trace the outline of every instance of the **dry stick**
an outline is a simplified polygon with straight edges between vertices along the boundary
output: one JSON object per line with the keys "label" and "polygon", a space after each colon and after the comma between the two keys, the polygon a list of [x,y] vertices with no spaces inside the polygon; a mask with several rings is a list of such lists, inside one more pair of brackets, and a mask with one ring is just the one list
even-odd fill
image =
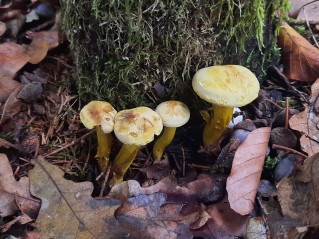
{"label": "dry stick", "polygon": [[52,155],[60,152],[67,148],[71,147],[72,146],[85,138],[93,133],[95,131],[91,131],[89,132],[77,139],[63,146],[58,149],[51,152],[47,154],[43,155],[43,157],[51,156]]}
{"label": "dry stick", "polygon": [[103,197],[103,193],[106,187],[109,177],[111,171],[111,167],[112,165],[110,162],[106,171],[106,173],[101,189],[99,196],[99,197]]}
{"label": "dry stick", "polygon": [[276,149],[288,151],[292,153],[296,154],[304,158],[308,158],[308,156],[295,150],[281,145],[273,144],[272,147],[274,149]]}
{"label": "dry stick", "polygon": [[289,125],[288,126],[289,118],[289,108],[288,103],[289,105],[288,97],[286,97],[286,105],[285,120],[285,129],[288,129]]}

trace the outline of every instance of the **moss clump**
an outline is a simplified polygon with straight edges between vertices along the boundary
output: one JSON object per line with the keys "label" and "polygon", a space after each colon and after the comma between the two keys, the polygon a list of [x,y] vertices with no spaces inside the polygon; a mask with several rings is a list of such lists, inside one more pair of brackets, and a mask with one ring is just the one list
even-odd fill
{"label": "moss clump", "polygon": [[[231,0],[210,1],[206,0],[169,0],[165,1],[131,0],[85,0],[78,4],[71,0],[61,0],[63,16],[63,27],[70,40],[77,69],[75,73],[78,90],[81,97],[86,100],[97,99],[106,99],[112,103],[119,109],[144,105],[152,107],[164,99],[174,98],[183,101],[192,107],[196,99],[191,87],[191,77],[198,69],[206,66],[225,63],[249,65],[252,70],[261,69],[258,63],[254,67],[249,63],[256,62],[254,54],[262,55],[263,62],[268,61],[274,55],[265,53],[269,45],[273,43],[273,38],[265,43],[265,25],[272,21],[272,15],[275,10],[275,6],[282,6],[283,0],[270,1],[262,0],[245,0],[241,1]],[[159,90],[155,90],[153,85],[164,86]],[[165,93],[161,92],[165,88]]]}

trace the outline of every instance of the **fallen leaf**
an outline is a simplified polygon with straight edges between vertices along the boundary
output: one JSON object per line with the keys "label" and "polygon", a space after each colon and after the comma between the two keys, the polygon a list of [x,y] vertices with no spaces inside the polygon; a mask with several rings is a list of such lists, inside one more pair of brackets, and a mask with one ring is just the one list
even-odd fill
{"label": "fallen leaf", "polygon": [[197,219],[198,212],[186,215],[181,214],[180,211],[183,206],[183,203],[177,204],[167,204],[167,199],[166,194],[160,193],[155,193],[150,195],[141,195],[131,198],[116,211],[116,218],[122,223],[133,229],[143,233],[143,237],[147,238],[162,239],[170,238],[171,239],[181,238],[182,239],[193,238],[192,234],[188,226]]}
{"label": "fallen leaf", "polygon": [[284,68],[284,72],[290,79],[294,80],[314,82],[319,76],[319,49],[310,44],[310,43],[291,27],[285,22],[281,27],[278,43],[282,50],[282,61]]}
{"label": "fallen leaf", "polygon": [[0,154],[0,216],[3,217],[9,216],[15,214],[19,209],[30,216],[34,218],[37,213],[40,206],[40,202],[37,198],[32,197],[29,191],[29,180],[27,177],[23,177],[18,181],[15,180],[11,166],[7,157],[5,154]]}
{"label": "fallen leaf", "polygon": [[24,104],[22,101],[17,98],[17,96],[22,88],[23,86],[21,85],[12,92],[6,101],[2,108],[2,114],[0,120],[0,125],[4,123],[7,119],[11,118],[15,115],[20,112]]}
{"label": "fallen leaf", "polygon": [[318,152],[319,152],[319,132],[318,128],[319,120],[319,112],[316,112],[318,104],[319,84],[319,79],[314,83],[312,84],[311,89],[311,93],[312,91],[311,97],[309,101],[311,108],[307,105],[305,105],[305,110],[299,113],[292,116],[289,121],[290,128],[300,132],[303,134],[300,139],[301,149],[305,152],[307,152],[308,156],[311,156]]}
{"label": "fallen leaf", "polygon": [[26,214],[22,214],[24,215],[21,215],[17,217],[16,217],[11,221],[5,224],[0,226],[0,232],[4,233],[5,232],[10,229],[11,226],[17,222],[18,222],[23,225],[24,224],[31,222],[34,219],[32,219]]}
{"label": "fallen leaf", "polygon": [[258,187],[266,153],[270,135],[270,127],[262,127],[250,132],[244,142],[240,145],[235,154],[230,175],[227,180],[226,189],[228,193],[228,198],[231,208],[236,212],[242,215],[246,215],[252,211],[254,207],[254,202]]}
{"label": "fallen leaf", "polygon": [[208,174],[200,174],[197,179],[189,183],[184,186],[178,186],[176,179],[172,176],[165,177],[156,184],[151,186],[145,187],[141,187],[139,183],[134,180],[130,180],[126,181],[114,186],[110,191],[109,196],[115,198],[125,199],[136,196],[143,195],[150,195],[154,193],[159,192],[167,194],[171,202],[179,201],[184,203],[188,203],[195,204],[198,202],[211,203],[220,200],[224,197],[225,191],[225,182],[226,178],[224,176]]}
{"label": "fallen leaf", "polygon": [[26,54],[30,56],[30,58],[29,62],[32,64],[37,64],[39,63],[46,57],[48,50],[52,49],[58,46],[59,44],[59,36],[58,31],[53,31],[52,29],[52,31],[30,32],[27,33],[27,37],[33,41],[28,45],[24,45],[24,46],[26,50]]}
{"label": "fallen leaf", "polygon": [[5,23],[1,21],[0,22],[0,36],[1,36],[6,32],[7,28]]}
{"label": "fallen leaf", "polygon": [[313,2],[313,0],[290,0],[291,6],[292,7],[289,11],[289,17],[296,18],[297,18],[298,15],[300,11],[303,7],[311,2]]}
{"label": "fallen leaf", "polygon": [[0,76],[0,101],[1,103],[5,102],[13,91],[21,85],[22,84],[17,81],[13,80],[11,76]]}
{"label": "fallen leaf", "polygon": [[42,157],[39,157],[33,161],[34,165],[33,169],[29,171],[29,176],[31,185],[30,190],[33,195],[41,199],[42,204],[40,210],[39,215],[34,224],[40,235],[40,238],[53,238],[57,237],[66,239],[81,238],[89,239],[94,238],[109,238],[111,239],[124,238],[129,235],[133,238],[141,238],[134,235],[134,230],[129,230],[118,222],[114,217],[114,212],[118,209],[121,204],[120,200],[107,198],[101,199],[94,199],[91,195],[93,191],[93,184],[89,182],[76,183],[63,178],[64,172],[56,166],[49,163]]}
{"label": "fallen leaf", "polygon": [[3,76],[14,76],[18,70],[19,70],[30,60],[29,56],[25,54],[25,48],[22,46],[18,44],[12,43],[4,43],[0,44],[0,77]]}
{"label": "fallen leaf", "polygon": [[310,24],[315,23],[317,23],[319,20],[319,16],[318,12],[319,8],[319,2],[316,2],[316,1],[309,4],[308,4],[304,6],[301,8],[297,18],[297,20],[302,21],[306,21],[310,23]]}
{"label": "fallen leaf", "polygon": [[204,226],[196,230],[192,230],[194,236],[199,237],[215,239],[233,239],[245,236],[247,228],[246,226],[249,217],[240,215],[230,208],[230,205],[227,199],[224,199],[219,202],[214,204],[209,205],[205,210],[210,217],[207,221]]}
{"label": "fallen leaf", "polygon": [[318,168],[319,170],[319,153],[318,153],[305,160],[305,165],[302,167],[300,169],[294,177],[287,177],[281,180],[277,186],[278,190],[278,199],[280,203],[283,215],[299,221],[301,222],[303,226],[315,226],[319,224],[319,219],[318,215],[319,209],[319,179],[318,174],[319,176]]}

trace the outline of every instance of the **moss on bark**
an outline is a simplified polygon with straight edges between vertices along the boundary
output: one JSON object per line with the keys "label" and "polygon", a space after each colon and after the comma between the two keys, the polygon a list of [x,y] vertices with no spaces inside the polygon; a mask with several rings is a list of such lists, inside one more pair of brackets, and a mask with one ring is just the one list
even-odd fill
{"label": "moss on bark", "polygon": [[277,55],[273,31],[274,24],[273,15],[277,8],[287,8],[286,0],[267,1],[263,0],[217,0],[213,1],[205,0],[152,0],[84,0],[77,4],[74,0],[61,0],[63,20],[63,27],[69,38],[76,66],[76,71],[73,75],[80,95],[84,100],[98,99],[107,100],[113,104],[118,110],[143,105],[153,107],[163,100],[170,99],[182,100],[191,107],[196,107],[198,101],[191,87],[191,78],[198,69],[207,66],[224,63],[245,65],[257,74],[260,79],[270,62],[277,62]]}

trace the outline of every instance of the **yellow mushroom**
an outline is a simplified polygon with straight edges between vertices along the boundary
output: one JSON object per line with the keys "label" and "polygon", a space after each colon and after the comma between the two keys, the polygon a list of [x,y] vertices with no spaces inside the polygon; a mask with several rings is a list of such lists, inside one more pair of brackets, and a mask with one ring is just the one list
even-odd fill
{"label": "yellow mushroom", "polygon": [[242,66],[236,65],[223,65],[219,66],[213,66],[204,68],[197,71],[193,78],[192,83],[193,88],[199,97],[212,104],[212,111],[210,115],[205,117],[206,124],[203,133],[203,144],[206,146],[214,144],[218,141],[224,132],[232,118],[234,107],[240,107],[246,105],[256,99],[260,88],[258,80],[254,74],[248,69]]}
{"label": "yellow mushroom", "polygon": [[123,145],[116,157],[110,172],[114,175],[108,185],[112,186],[123,181],[124,175],[132,163],[136,156],[141,146],[143,146],[150,142],[154,140],[154,135],[159,135],[163,128],[161,117],[156,112],[151,109],[147,107],[139,107],[135,108],[118,112],[115,117],[114,132],[116,136],[123,144]]}
{"label": "yellow mushroom", "polygon": [[172,141],[174,137],[177,127],[180,127],[187,123],[190,117],[190,112],[187,106],[183,103],[179,101],[172,100],[168,101],[162,103],[158,105],[155,111],[161,116],[163,122],[164,128],[162,135],[157,139],[153,147],[153,156],[155,160],[161,160],[163,153],[165,149]]}
{"label": "yellow mushroom", "polygon": [[109,161],[109,155],[111,150],[112,140],[112,136],[111,132],[113,131],[114,123],[114,118],[117,112],[111,105],[110,103],[103,101],[92,101],[86,105],[81,109],[80,113],[80,117],[81,121],[86,128],[91,129],[95,128],[97,135],[98,147],[96,157],[100,170],[103,171],[107,168]]}

